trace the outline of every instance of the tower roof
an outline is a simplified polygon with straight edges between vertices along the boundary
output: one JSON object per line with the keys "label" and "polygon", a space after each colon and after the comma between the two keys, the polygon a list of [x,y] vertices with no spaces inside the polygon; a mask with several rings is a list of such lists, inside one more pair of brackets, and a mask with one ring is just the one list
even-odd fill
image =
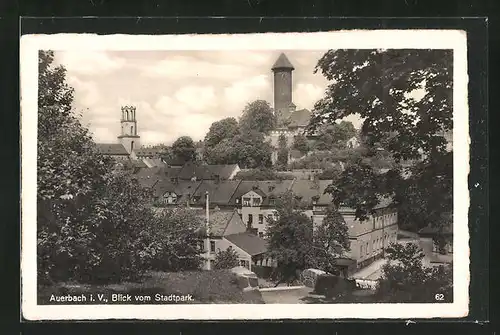
{"label": "tower roof", "polygon": [[274,64],[272,68],[273,71],[279,69],[287,69],[294,70],[294,67],[284,53],[281,53],[280,55]]}

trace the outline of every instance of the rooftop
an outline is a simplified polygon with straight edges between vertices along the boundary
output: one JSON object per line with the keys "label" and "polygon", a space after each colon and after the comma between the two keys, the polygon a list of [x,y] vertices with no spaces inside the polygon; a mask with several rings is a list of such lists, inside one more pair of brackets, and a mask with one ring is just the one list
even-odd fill
{"label": "rooftop", "polygon": [[[238,216],[238,219],[240,219],[236,211],[233,210],[229,211],[217,210],[213,210],[209,212],[209,216],[210,234],[214,236],[224,236],[226,230],[234,215]],[[197,215],[204,220],[206,219],[206,214],[204,210],[197,210]]]}
{"label": "rooftop", "polygon": [[268,248],[266,240],[263,239],[251,233],[247,232],[242,232],[244,233],[232,234],[224,237],[234,244],[252,256],[259,255],[267,252]]}
{"label": "rooftop", "polygon": [[311,113],[309,110],[305,109],[301,109],[293,112],[290,114],[288,127],[304,127],[308,126],[309,123],[311,118]]}
{"label": "rooftop", "polygon": [[96,143],[97,148],[101,154],[108,155],[124,155],[128,156],[129,154],[125,148],[122,144],[112,143]]}
{"label": "rooftop", "polygon": [[274,64],[272,68],[273,71],[279,69],[287,69],[294,70],[294,68],[293,66],[287,57],[284,53],[281,53],[280,55]]}

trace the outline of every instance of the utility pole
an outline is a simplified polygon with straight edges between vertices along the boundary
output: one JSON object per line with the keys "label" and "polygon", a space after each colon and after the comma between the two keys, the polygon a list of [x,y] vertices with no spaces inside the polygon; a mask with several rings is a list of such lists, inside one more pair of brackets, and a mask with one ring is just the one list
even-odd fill
{"label": "utility pole", "polygon": [[209,194],[207,190],[205,194],[206,196],[206,252],[207,266],[207,270],[211,270],[210,259],[210,241],[209,237],[210,233],[209,228]]}

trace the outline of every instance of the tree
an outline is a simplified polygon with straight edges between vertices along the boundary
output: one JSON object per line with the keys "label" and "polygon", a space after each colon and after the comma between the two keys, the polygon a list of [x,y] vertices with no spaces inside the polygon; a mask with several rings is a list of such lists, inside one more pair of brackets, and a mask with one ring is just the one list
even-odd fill
{"label": "tree", "polygon": [[[314,105],[315,112],[311,122],[311,129],[315,129],[325,122],[332,124],[337,120],[356,113],[364,120],[361,129],[361,134],[370,150],[381,148],[389,152],[396,164],[392,169],[395,173],[379,174],[367,170],[375,170],[366,163],[359,166],[360,171],[355,172],[356,166],[343,174],[350,173],[362,178],[374,178],[367,184],[374,185],[384,185],[384,195],[394,196],[398,208],[410,209],[414,206],[419,207],[419,211],[401,210],[399,217],[408,223],[422,221],[440,226],[441,214],[452,210],[452,153],[447,151],[444,133],[452,130],[452,52],[448,50],[411,50],[378,50],[330,50],[319,60],[315,71],[319,71],[329,80],[333,82],[328,88],[325,96]],[[358,188],[359,193],[347,194],[355,208],[365,207],[359,213],[369,211],[378,203],[372,200],[367,206],[367,198],[372,199],[380,189],[374,188],[370,196],[364,188]],[[408,182],[399,182],[404,171]],[[352,182],[362,184],[363,180],[353,177]],[[413,159],[417,164],[402,164]]]}
{"label": "tree", "polygon": [[436,302],[435,298],[436,294],[443,294],[444,302],[452,302],[453,297],[452,272],[451,266],[426,267],[423,264],[424,253],[415,243],[410,243],[403,245],[395,243],[390,246],[386,249],[386,254],[389,261],[383,266],[383,275],[377,290],[377,294],[382,302],[394,303],[409,302],[415,303]]}
{"label": "tree", "polygon": [[314,234],[314,241],[313,252],[314,256],[312,257],[313,267],[334,274],[338,274],[338,268],[336,265],[336,258],[341,257],[345,252],[350,250],[350,245],[348,228],[342,215],[336,210],[335,206],[330,206],[323,220],[322,224],[315,227]]}
{"label": "tree", "polygon": [[306,137],[302,134],[301,134],[294,136],[293,148],[300,151],[301,153],[306,154],[308,151],[309,153],[309,144]]}
{"label": "tree", "polygon": [[174,155],[179,158],[185,161],[185,162],[192,161],[196,160],[196,149],[195,144],[191,137],[187,136],[182,136],[177,139],[172,145],[172,150]]}
{"label": "tree", "polygon": [[277,164],[281,169],[285,169],[287,167],[289,154],[288,145],[287,139],[285,135],[281,134],[278,139],[278,149]]}
{"label": "tree", "polygon": [[256,100],[246,105],[243,111],[243,114],[240,119],[239,124],[240,130],[246,131],[251,130],[266,134],[271,130],[275,128],[276,120],[272,109],[269,103],[263,100]]}
{"label": "tree", "polygon": [[218,144],[225,139],[231,139],[238,134],[239,130],[238,127],[238,123],[236,119],[232,117],[229,117],[216,122],[212,123],[208,132],[205,137],[205,147],[212,148]]}
{"label": "tree", "polygon": [[226,250],[217,252],[214,265],[215,269],[230,269],[239,265],[238,259],[239,259],[237,252],[231,248],[227,248]]}
{"label": "tree", "polygon": [[335,182],[340,179],[343,170],[341,166],[339,164],[335,164],[335,165],[324,170],[318,177],[318,179],[323,180],[332,180]]}
{"label": "tree", "polygon": [[314,149],[318,150],[345,149],[348,140],[356,135],[356,130],[351,122],[347,121],[341,121],[340,123],[334,122],[333,124],[329,124],[323,125],[319,127],[319,135],[316,140],[314,145]]}
{"label": "tree", "polygon": [[200,253],[198,249],[200,238],[200,229],[203,223],[199,217],[190,210],[181,208],[169,209],[163,208],[156,213],[155,220],[149,223],[151,234],[154,238],[151,247],[155,252],[152,262],[152,268],[156,270],[175,272],[199,269],[201,262]]}
{"label": "tree", "polygon": [[272,150],[270,144],[264,141],[264,134],[255,131],[249,130],[240,133],[231,139],[224,139],[214,147],[208,150],[205,156],[205,160],[210,164],[239,164],[240,167],[245,168],[265,168],[271,166],[271,156]]}
{"label": "tree", "polygon": [[[37,177],[37,257],[38,283],[43,284],[62,281],[75,281],[84,283],[113,282],[135,279],[144,273],[158,254],[167,255],[171,258],[178,255],[185,255],[185,250],[194,242],[181,230],[190,226],[183,219],[166,227],[161,225],[151,208],[152,194],[133,181],[130,175],[113,169],[114,163],[112,159],[104,157],[99,153],[87,129],[80,124],[78,117],[71,108],[73,91],[66,83],[64,67],[53,67],[54,54],[50,51],[41,51],[39,55],[38,146]],[[170,223],[176,218],[169,216]],[[160,231],[154,231],[159,227],[165,228]]]}
{"label": "tree", "polygon": [[306,269],[311,262],[311,257],[313,242],[312,222],[300,209],[302,206],[292,193],[288,192],[279,199],[277,206],[277,210],[278,214],[277,219],[273,218],[268,219],[267,233],[269,237],[269,251],[271,258],[277,261],[277,265],[272,275],[277,285],[282,282],[292,282],[300,277],[300,271]]}

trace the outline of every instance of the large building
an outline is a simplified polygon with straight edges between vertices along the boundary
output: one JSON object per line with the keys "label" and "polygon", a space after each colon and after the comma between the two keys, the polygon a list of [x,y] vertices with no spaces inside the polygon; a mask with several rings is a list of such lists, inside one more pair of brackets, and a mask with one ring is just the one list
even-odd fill
{"label": "large building", "polygon": [[311,118],[311,112],[306,109],[297,110],[296,106],[293,101],[293,72],[295,68],[285,54],[282,53],[271,68],[273,75],[274,104],[273,109],[276,117],[277,125],[275,129],[271,131],[267,139],[276,150],[273,152],[272,159],[273,165],[277,160],[277,153],[279,137],[282,135],[286,137],[288,146],[292,145],[294,136],[304,132],[305,129],[308,125]]}
{"label": "large building", "polygon": [[[175,207],[181,206],[197,210],[203,210],[206,206],[206,194],[208,194],[210,210],[235,211],[239,216],[241,224],[245,226],[246,230],[254,232],[257,237],[265,238],[269,220],[277,215],[276,206],[279,199],[285,192],[292,192],[296,198],[308,206],[304,210],[304,214],[311,219],[311,224],[315,227],[322,224],[326,211],[332,200],[331,196],[325,192],[326,187],[331,184],[333,180],[308,180],[304,179],[260,181],[224,180],[219,179],[203,180],[172,179],[161,173],[156,173],[153,178],[140,181],[142,185],[152,188],[156,198],[156,206]],[[355,210],[341,206],[340,211],[348,227],[350,246],[350,251],[342,255],[346,273],[350,273],[369,264],[379,258],[383,257],[383,250],[391,243],[396,242],[398,230],[396,209],[391,207],[391,201],[387,199],[381,199],[380,203],[366,220],[362,221],[355,219]]]}
{"label": "large building", "polygon": [[121,116],[120,120],[121,128],[121,133],[117,138],[119,143],[97,143],[97,146],[101,153],[119,160],[137,159],[136,153],[141,147],[140,140],[140,136],[138,135],[138,131],[136,115],[136,107],[132,106],[123,106],[121,109]]}

